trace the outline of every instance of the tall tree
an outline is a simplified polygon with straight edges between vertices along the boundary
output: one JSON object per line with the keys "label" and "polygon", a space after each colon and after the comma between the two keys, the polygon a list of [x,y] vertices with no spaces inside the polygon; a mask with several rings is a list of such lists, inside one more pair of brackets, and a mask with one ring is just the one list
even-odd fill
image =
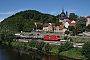
{"label": "tall tree", "polygon": [[69,18],[71,20],[75,20],[76,21],[78,17],[79,16],[74,13],[70,13]]}
{"label": "tall tree", "polygon": [[86,42],[82,47],[82,54],[86,56],[85,57],[89,58],[87,59],[90,60],[90,41]]}
{"label": "tall tree", "polygon": [[85,31],[90,32],[90,24],[86,27]]}
{"label": "tall tree", "polygon": [[79,17],[79,18],[76,22],[76,27],[77,33],[81,33],[85,31],[86,23],[87,19],[84,17]]}

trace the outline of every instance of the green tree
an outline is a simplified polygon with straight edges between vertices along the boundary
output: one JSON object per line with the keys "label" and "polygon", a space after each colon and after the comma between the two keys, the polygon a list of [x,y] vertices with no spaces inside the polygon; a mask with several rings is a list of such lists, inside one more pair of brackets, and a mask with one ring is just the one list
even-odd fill
{"label": "green tree", "polygon": [[76,21],[78,17],[75,13],[70,13],[69,18],[71,20],[75,20]]}
{"label": "green tree", "polygon": [[49,51],[50,49],[49,43],[47,43],[44,45],[45,51]]}
{"label": "green tree", "polygon": [[[24,10],[26,11],[17,12],[17,13],[13,15],[8,17],[1,22],[0,23],[0,30],[8,30],[20,32],[20,31],[24,31],[28,32],[32,31],[32,30],[34,27],[34,22],[40,22],[44,23],[48,22],[51,23],[49,22],[53,23],[52,22],[54,23],[56,18],[55,16],[49,14],[45,14],[35,10]],[[40,27],[39,26],[39,28],[40,28]],[[41,28],[42,28],[42,27],[41,26]]]}
{"label": "green tree", "polygon": [[85,31],[90,32],[90,24],[87,26],[86,27]]}
{"label": "green tree", "polygon": [[36,47],[36,44],[38,44],[38,41],[34,40],[33,40],[29,41],[30,48],[31,47]]}
{"label": "green tree", "polygon": [[88,59],[89,60],[90,60],[90,41],[86,42],[82,47],[82,54],[86,56]]}
{"label": "green tree", "polygon": [[42,49],[44,46],[45,42],[38,42],[36,46],[36,47],[38,50],[42,50]]}
{"label": "green tree", "polygon": [[37,29],[42,29],[43,27],[43,25],[39,24],[37,25]]}
{"label": "green tree", "polygon": [[67,30],[66,29],[65,34],[67,34],[67,37],[70,32],[70,31]]}
{"label": "green tree", "polygon": [[6,31],[1,31],[0,34],[0,40],[5,43],[8,42],[9,46],[10,45],[14,38],[14,33],[12,31],[4,30]]}
{"label": "green tree", "polygon": [[69,31],[71,31],[71,35],[75,36],[76,34],[76,27],[70,26],[69,25],[69,29],[68,27]]}
{"label": "green tree", "polygon": [[86,23],[87,19],[84,17],[79,17],[79,18],[76,22],[76,29],[78,34],[84,32],[85,31]]}
{"label": "green tree", "polygon": [[61,43],[58,49],[58,51],[59,53],[63,51],[67,51],[71,49],[72,47],[73,49],[73,44],[70,42],[68,41],[64,43]]}
{"label": "green tree", "polygon": [[55,26],[59,26],[63,23],[62,22],[58,22],[58,20],[55,24]]}
{"label": "green tree", "polygon": [[17,24],[18,30],[19,32],[23,31],[23,29],[24,25],[22,23],[18,23],[20,24]]}

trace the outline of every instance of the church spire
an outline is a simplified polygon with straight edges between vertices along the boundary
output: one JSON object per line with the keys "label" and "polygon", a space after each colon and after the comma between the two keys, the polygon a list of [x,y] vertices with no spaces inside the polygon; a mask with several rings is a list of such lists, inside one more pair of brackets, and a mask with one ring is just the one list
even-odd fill
{"label": "church spire", "polygon": [[66,17],[68,17],[68,12],[66,10]]}
{"label": "church spire", "polygon": [[64,12],[64,8],[62,8],[62,12]]}

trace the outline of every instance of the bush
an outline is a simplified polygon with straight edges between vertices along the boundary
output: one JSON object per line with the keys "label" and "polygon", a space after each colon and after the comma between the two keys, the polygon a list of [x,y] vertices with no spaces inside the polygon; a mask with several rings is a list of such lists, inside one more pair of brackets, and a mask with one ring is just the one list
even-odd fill
{"label": "bush", "polygon": [[64,39],[67,40],[68,36],[64,36]]}
{"label": "bush", "polygon": [[39,42],[36,44],[36,48],[39,50],[43,50],[42,49],[44,46],[45,42]]}
{"label": "bush", "polygon": [[64,43],[61,43],[58,49],[58,51],[59,53],[63,51],[67,51],[71,49],[72,47],[73,49],[73,44],[70,42],[68,41]]}
{"label": "bush", "polygon": [[35,40],[31,40],[29,43],[30,47],[36,47],[36,44],[39,42]]}
{"label": "bush", "polygon": [[45,51],[49,51],[50,49],[49,43],[47,43],[44,45]]}
{"label": "bush", "polygon": [[89,58],[87,59],[90,60],[90,41],[88,42],[86,42],[82,47],[82,54],[86,56],[85,57]]}

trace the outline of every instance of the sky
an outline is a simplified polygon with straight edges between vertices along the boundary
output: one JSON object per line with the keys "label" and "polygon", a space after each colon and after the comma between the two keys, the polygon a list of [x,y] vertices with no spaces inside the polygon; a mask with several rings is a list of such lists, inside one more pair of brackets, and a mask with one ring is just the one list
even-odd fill
{"label": "sky", "polygon": [[0,21],[1,21],[10,16],[18,12],[28,10],[36,10],[40,12],[49,14],[57,16],[55,15],[57,15],[61,13],[62,12],[62,8],[65,10],[63,11],[68,11],[68,14],[73,13],[74,13],[79,16],[85,16],[85,17],[89,15],[90,15],[90,6],[89,8],[90,4],[90,0],[0,0]]}

